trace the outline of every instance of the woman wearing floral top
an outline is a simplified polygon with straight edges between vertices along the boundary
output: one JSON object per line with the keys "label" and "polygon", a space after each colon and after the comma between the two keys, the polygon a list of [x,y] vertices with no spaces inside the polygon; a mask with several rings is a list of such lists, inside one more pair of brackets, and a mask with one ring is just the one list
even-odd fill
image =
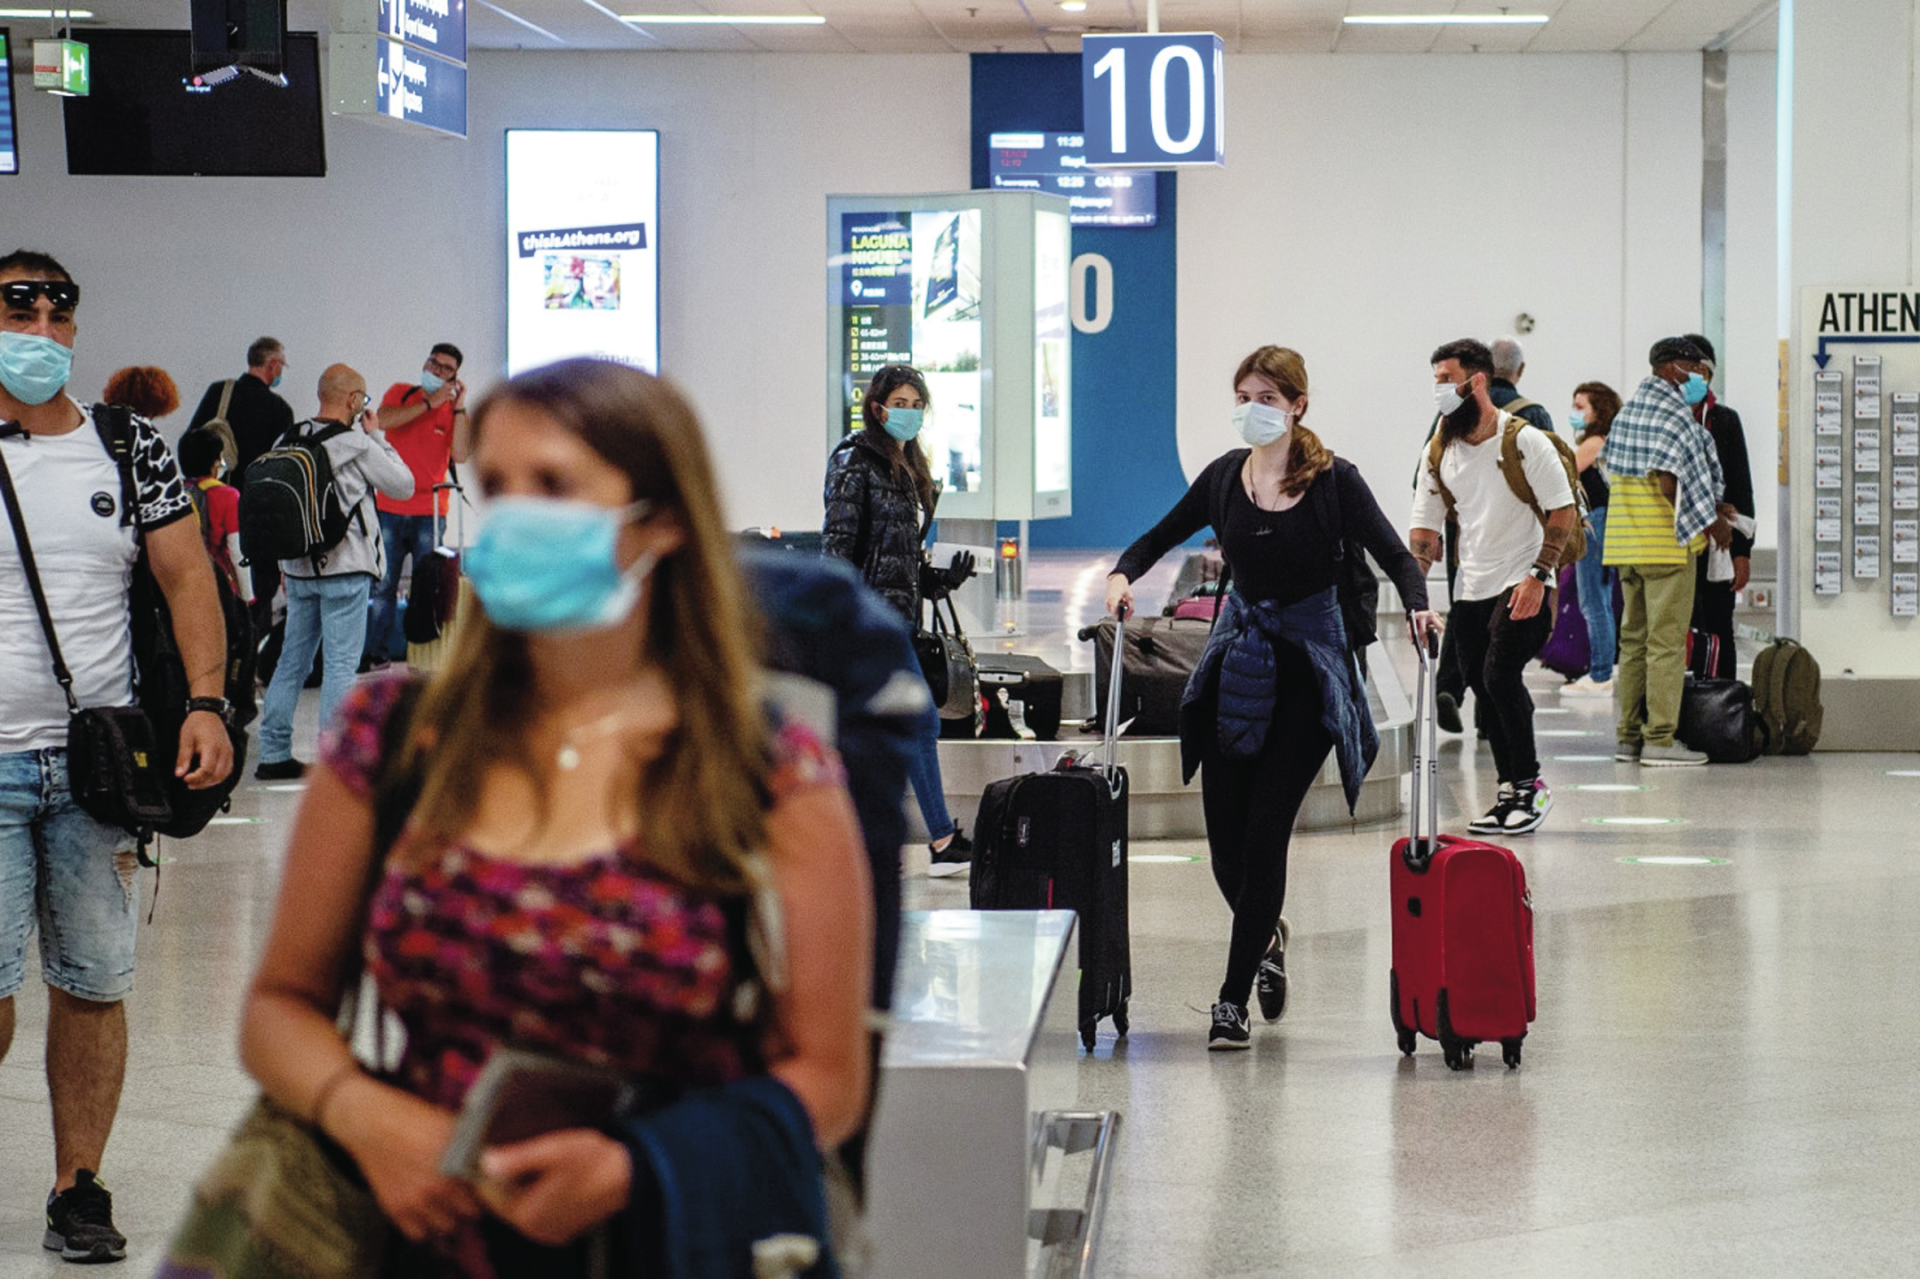
{"label": "woman wearing floral top", "polygon": [[[451,662],[422,686],[400,734],[387,725],[405,683],[363,683],[343,710],[310,783],[288,853],[278,915],[246,1009],[242,1056],[271,1099],[313,1122],[355,1158],[389,1219],[451,1274],[562,1273],[569,1263],[542,1248],[576,1241],[624,1209],[637,1185],[628,1147],[603,1132],[579,1128],[488,1152],[478,1188],[436,1171],[464,1094],[494,1049],[506,1043],[689,1089],[769,1074],[797,1099],[823,1149],[843,1141],[861,1121],[869,1081],[864,1009],[871,923],[866,863],[835,756],[798,727],[769,728],[758,689],[754,622],[732,557],[699,427],[683,397],[655,378],[608,362],[570,361],[505,382],[475,412],[475,471],[489,503],[466,567],[486,615],[461,628]],[[358,946],[385,1005],[407,1028],[407,1051],[390,1076],[364,1071],[334,1028],[342,983]],[[397,774],[420,777],[420,793],[361,920],[375,842],[375,784]],[[750,899],[778,901],[785,962],[754,962],[741,940]],[[755,1015],[741,991],[757,975],[779,989],[770,1016]]]}

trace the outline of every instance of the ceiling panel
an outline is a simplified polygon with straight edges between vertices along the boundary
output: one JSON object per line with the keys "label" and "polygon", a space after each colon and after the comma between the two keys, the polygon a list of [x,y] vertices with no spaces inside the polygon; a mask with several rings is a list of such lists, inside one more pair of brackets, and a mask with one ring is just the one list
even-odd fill
{"label": "ceiling panel", "polygon": [[1716,38],[1754,17],[1757,13],[1775,6],[1758,0],[1677,0],[1621,47],[1629,51],[1650,51],[1703,48]]}
{"label": "ceiling panel", "polygon": [[[1084,31],[1144,30],[1147,0],[1090,0],[1083,14],[1066,14],[1054,0],[468,0],[470,43],[475,47],[577,48],[823,52],[1075,52]],[[1553,20],[1539,28],[1354,28],[1340,22],[1349,13],[1440,13],[1496,9],[1499,0],[1161,0],[1162,29],[1216,32],[1231,52],[1415,53],[1523,49],[1528,52],[1693,51],[1769,6],[1772,0],[1505,0],[1508,6],[1549,13]],[[611,14],[638,12],[812,13],[826,18],[824,27],[656,27],[647,36],[630,31]],[[77,0],[98,15],[91,25],[185,28],[190,0]],[[289,0],[289,22],[295,29],[326,30],[328,0]],[[1777,39],[1773,21],[1763,21],[1736,42],[1740,50],[1771,50]],[[38,22],[11,22],[20,36],[37,34]],[[541,31],[504,16],[488,3]]]}

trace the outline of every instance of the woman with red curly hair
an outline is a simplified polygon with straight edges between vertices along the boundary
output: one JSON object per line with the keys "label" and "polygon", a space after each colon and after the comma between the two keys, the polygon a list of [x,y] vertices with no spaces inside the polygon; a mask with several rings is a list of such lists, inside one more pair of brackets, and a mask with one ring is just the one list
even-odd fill
{"label": "woman with red curly hair", "polygon": [[136,414],[151,420],[161,418],[176,410],[180,403],[177,385],[165,370],[154,366],[129,366],[119,370],[110,377],[103,392],[104,402],[130,407]]}

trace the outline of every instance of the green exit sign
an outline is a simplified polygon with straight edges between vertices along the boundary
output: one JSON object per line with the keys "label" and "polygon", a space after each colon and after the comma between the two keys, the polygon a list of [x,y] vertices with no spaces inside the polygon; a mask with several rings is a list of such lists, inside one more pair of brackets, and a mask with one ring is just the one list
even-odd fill
{"label": "green exit sign", "polygon": [[33,87],[65,96],[87,96],[90,88],[90,61],[88,45],[72,40],[34,40],[33,45]]}

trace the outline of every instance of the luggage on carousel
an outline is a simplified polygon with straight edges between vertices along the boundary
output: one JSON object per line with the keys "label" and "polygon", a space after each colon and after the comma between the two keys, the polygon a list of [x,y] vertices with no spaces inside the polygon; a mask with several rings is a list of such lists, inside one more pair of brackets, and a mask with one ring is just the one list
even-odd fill
{"label": "luggage on carousel", "polygon": [[1112,719],[1106,692],[1114,654],[1121,654],[1126,681],[1116,722],[1127,724],[1130,736],[1170,736],[1179,733],[1179,709],[1186,685],[1210,637],[1212,622],[1210,617],[1205,620],[1161,617],[1137,619],[1122,632],[1111,620],[1101,620],[1094,628],[1102,643],[1096,648],[1096,693],[1101,697],[1097,712]]}
{"label": "luggage on carousel", "polygon": [[1056,740],[1061,722],[1064,682],[1061,673],[1041,658],[1025,654],[988,652],[977,655],[977,677],[982,696],[986,699],[985,724],[981,735],[986,738]]}
{"label": "luggage on carousel", "polygon": [[1067,755],[1054,770],[996,781],[985,789],[973,829],[975,843],[970,882],[971,905],[977,909],[1071,909],[1078,913],[1079,955],[1078,1019],[1083,1044],[1091,1051],[1100,1018],[1110,1017],[1119,1036],[1128,1033],[1127,1005],[1131,992],[1128,908],[1128,775],[1117,763],[1117,692],[1124,664],[1113,663],[1101,764],[1086,765]]}
{"label": "luggage on carousel", "polygon": [[1421,667],[1416,693],[1415,749],[1409,836],[1394,843],[1392,857],[1392,1016],[1401,1051],[1411,1057],[1421,1033],[1440,1042],[1449,1069],[1470,1067],[1476,1043],[1499,1040],[1507,1067],[1520,1065],[1523,1041],[1536,1010],[1532,909],[1523,866],[1508,848],[1437,833],[1437,726],[1434,722],[1436,647],[1431,641],[1420,649]]}

